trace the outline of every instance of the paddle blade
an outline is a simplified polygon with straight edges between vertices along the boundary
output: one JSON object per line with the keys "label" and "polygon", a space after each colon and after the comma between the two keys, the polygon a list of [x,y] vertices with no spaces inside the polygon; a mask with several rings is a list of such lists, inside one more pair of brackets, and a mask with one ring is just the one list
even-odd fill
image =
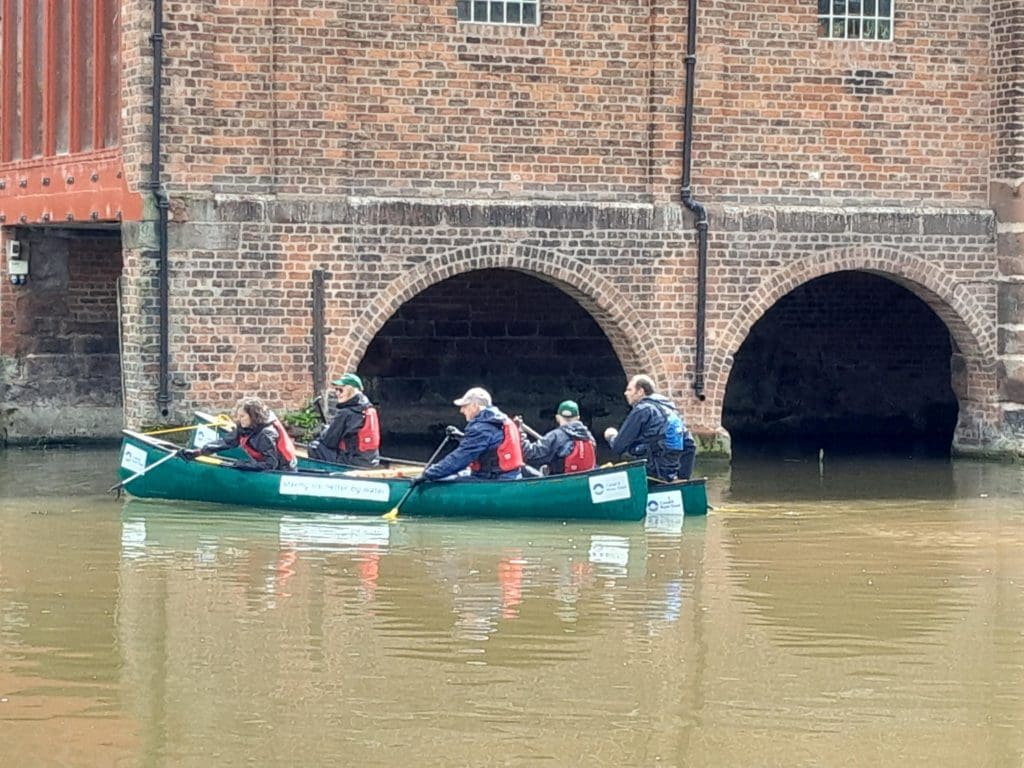
{"label": "paddle blade", "polygon": [[382,518],[386,520],[396,520],[399,514],[399,510],[397,506],[390,510],[386,513],[382,515]]}

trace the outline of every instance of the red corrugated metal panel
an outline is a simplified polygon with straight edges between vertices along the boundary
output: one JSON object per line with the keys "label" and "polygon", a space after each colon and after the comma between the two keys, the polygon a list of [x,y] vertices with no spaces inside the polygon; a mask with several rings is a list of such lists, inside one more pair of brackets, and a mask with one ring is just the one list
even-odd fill
{"label": "red corrugated metal panel", "polygon": [[3,27],[2,46],[3,107],[0,122],[0,164],[47,155],[103,149],[118,145],[118,117],[120,113],[119,0],[0,0]]}
{"label": "red corrugated metal panel", "polygon": [[119,24],[120,0],[0,0],[0,189],[0,223],[90,219],[95,221],[134,217],[142,203],[124,184],[120,151],[120,35]]}

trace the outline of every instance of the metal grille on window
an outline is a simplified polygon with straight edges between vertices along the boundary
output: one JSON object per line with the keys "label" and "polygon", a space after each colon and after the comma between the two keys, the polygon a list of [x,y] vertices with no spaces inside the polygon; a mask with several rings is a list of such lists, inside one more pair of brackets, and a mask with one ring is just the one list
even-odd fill
{"label": "metal grille on window", "polygon": [[461,22],[468,22],[498,24],[535,25],[539,22],[539,0],[457,0],[457,19]]}
{"label": "metal grille on window", "polygon": [[818,0],[819,37],[834,39],[891,40],[893,32],[893,0]]}

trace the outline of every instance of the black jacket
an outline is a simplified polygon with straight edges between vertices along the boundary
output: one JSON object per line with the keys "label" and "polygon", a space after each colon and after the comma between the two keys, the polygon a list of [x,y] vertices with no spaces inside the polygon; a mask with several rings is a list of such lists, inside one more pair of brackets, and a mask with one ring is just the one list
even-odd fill
{"label": "black jacket", "polygon": [[564,473],[564,460],[572,451],[576,440],[586,440],[596,445],[596,442],[588,429],[581,421],[570,421],[551,430],[544,435],[537,442],[530,442],[524,433],[522,437],[522,448],[524,460],[531,465],[539,467],[546,464],[552,474],[559,474]]}
{"label": "black jacket", "polygon": [[[379,462],[379,450],[360,451],[357,436],[366,419],[366,411],[372,404],[362,391],[345,402],[337,404],[335,414],[331,421],[322,431],[318,439],[322,447],[337,455],[327,460],[351,466],[376,466]],[[344,441],[345,445],[344,450],[340,444]]]}
{"label": "black jacket", "polygon": [[277,442],[279,436],[275,427],[269,424],[253,425],[244,429],[236,425],[235,430],[221,439],[207,443],[200,451],[204,454],[218,453],[239,446],[243,437],[247,438],[247,445],[261,454],[262,458],[257,460],[247,455],[247,459],[237,462],[250,469],[273,470],[287,470],[293,468],[278,450]]}

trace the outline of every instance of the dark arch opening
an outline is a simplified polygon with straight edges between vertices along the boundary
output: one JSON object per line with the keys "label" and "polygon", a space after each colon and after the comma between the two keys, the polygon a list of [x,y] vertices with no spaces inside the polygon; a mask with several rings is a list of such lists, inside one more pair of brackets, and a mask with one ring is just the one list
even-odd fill
{"label": "dark arch opening", "polygon": [[446,424],[461,425],[462,419],[452,400],[474,385],[489,389],[497,406],[510,415],[523,414],[527,424],[543,434],[554,425],[553,414],[560,400],[573,399],[580,404],[581,418],[590,428],[618,423],[627,411],[622,394],[626,376],[611,343],[596,321],[576,300],[556,286],[524,273],[499,268],[466,272],[429,287],[400,307],[372,340],[358,368],[370,399],[379,404],[385,441],[412,444],[428,438],[436,442]]}
{"label": "dark arch opening", "polygon": [[732,435],[733,456],[818,452],[819,448],[833,453],[854,454],[893,453],[936,456],[949,454],[959,407],[951,383],[952,340],[942,320],[912,292],[885,278],[868,273],[848,271],[817,278],[788,293],[757,322],[736,354],[723,405],[723,425]]}

